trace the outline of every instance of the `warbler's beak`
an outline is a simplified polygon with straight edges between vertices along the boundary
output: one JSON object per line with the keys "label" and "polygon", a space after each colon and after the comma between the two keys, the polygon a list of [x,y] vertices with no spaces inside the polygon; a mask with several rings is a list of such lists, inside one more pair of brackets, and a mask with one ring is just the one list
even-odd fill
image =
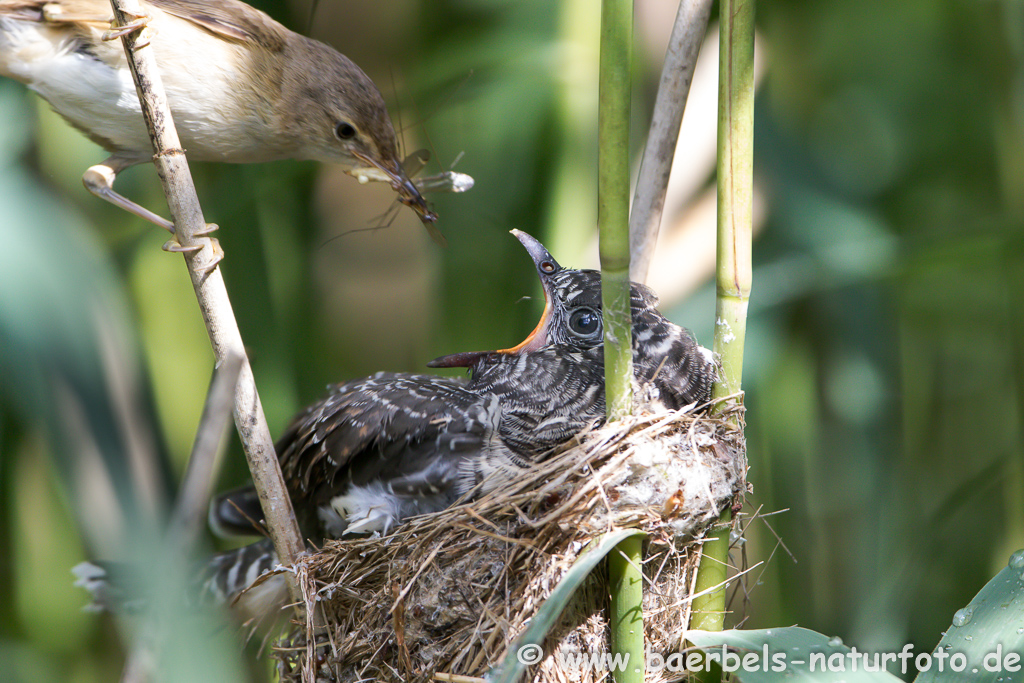
{"label": "warbler's beak", "polygon": [[428,204],[403,167],[396,163],[396,169],[389,169],[386,165],[371,157],[354,150],[352,154],[366,165],[352,169],[347,172],[354,176],[361,182],[372,180],[388,182],[398,195],[399,201],[415,211],[431,236],[440,246],[446,246],[446,240],[434,224],[438,218],[437,214],[431,210]]}
{"label": "warbler's beak", "polygon": [[549,343],[548,332],[551,321],[552,303],[553,297],[551,275],[563,269],[541,243],[527,233],[513,229],[511,232],[525,247],[535,264],[545,297],[545,307],[540,320],[534,329],[523,342],[511,348],[488,352],[470,352],[454,354],[437,358],[426,365],[435,368],[450,367],[471,367],[483,358],[492,354],[519,355],[538,350]]}

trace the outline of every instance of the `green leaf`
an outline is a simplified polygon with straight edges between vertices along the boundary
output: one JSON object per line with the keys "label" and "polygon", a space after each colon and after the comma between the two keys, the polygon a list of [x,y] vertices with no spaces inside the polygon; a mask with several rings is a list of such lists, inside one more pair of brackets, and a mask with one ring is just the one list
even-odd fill
{"label": "green leaf", "polygon": [[529,665],[538,663],[542,660],[541,649],[544,638],[558,619],[571,597],[598,563],[622,541],[635,536],[645,536],[644,532],[633,529],[625,529],[606,534],[595,540],[577,559],[530,622],[529,626],[509,650],[503,662],[489,672],[487,678],[493,683],[516,683]]}
{"label": "green leaf", "polygon": [[[892,660],[894,668],[905,671],[921,670],[914,683],[958,681],[969,675],[971,681],[980,683],[1019,680],[1024,667],[1024,568],[1024,549],[1011,555],[1007,566],[985,586],[966,607],[956,612],[951,626],[933,652]],[[688,631],[687,639],[725,663],[727,671],[733,664],[737,680],[753,683],[786,680],[865,682],[895,682],[900,679],[884,671],[865,671],[865,662],[874,670],[877,661],[874,653],[868,656],[823,635],[803,628],[787,627],[762,630],[713,632],[705,631]],[[739,659],[726,661],[724,651],[714,649],[725,644]],[[757,664],[749,667],[743,660],[744,655],[750,655]]]}
{"label": "green leaf", "polygon": [[[812,681],[826,683],[899,683],[900,679],[884,671],[865,671],[864,653],[845,646],[840,640],[801,627],[785,627],[759,630],[689,631],[685,637],[707,653],[709,660],[716,659],[722,663],[722,668],[744,683],[753,683],[785,681]],[[873,670],[876,661],[872,653],[867,663]],[[913,666],[912,652],[907,666]],[[724,655],[722,645],[727,646]]]}
{"label": "green leaf", "polygon": [[[1007,567],[989,581],[966,607],[956,612],[952,624],[934,651],[945,654],[943,671],[938,670],[939,655],[932,654],[932,666],[918,675],[914,683],[956,680],[969,673],[971,683],[1020,680],[1024,669],[1024,585],[1024,550],[1019,550],[1010,557]],[[959,664],[960,654],[965,667],[958,673],[952,667]]]}

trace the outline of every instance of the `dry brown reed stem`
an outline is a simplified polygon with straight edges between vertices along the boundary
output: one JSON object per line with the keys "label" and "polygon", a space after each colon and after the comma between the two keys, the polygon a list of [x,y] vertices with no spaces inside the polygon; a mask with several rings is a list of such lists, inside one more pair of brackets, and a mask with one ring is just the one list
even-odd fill
{"label": "dry brown reed stem", "polygon": [[[154,147],[154,162],[166,196],[175,228],[175,239],[181,247],[198,249],[185,253],[184,257],[217,362],[222,363],[233,354],[243,358],[240,377],[235,388],[235,421],[276,551],[283,562],[289,564],[304,551],[304,546],[286,489],[254,379],[222,276],[217,264],[219,249],[216,241],[204,235],[207,228],[195,191],[185,155],[176,132],[153,51],[146,48],[148,27],[123,36],[126,57],[136,85],[143,113]],[[110,0],[118,26],[146,15],[138,0]]]}

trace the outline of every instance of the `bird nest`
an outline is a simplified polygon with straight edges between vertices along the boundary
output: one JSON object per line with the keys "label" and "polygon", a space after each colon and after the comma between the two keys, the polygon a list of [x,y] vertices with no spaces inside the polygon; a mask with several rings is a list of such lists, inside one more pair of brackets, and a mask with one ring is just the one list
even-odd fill
{"label": "bird nest", "polygon": [[[590,431],[501,490],[440,512],[411,519],[388,537],[328,541],[321,551],[302,558],[295,569],[306,606],[307,624],[294,624],[275,652],[282,681],[473,681],[498,663],[587,544],[602,532],[633,527],[646,531],[645,558],[644,628],[648,651],[666,656],[679,651],[689,618],[689,600],[702,537],[721,511],[746,491],[746,459],[741,427],[743,406],[733,405],[721,419],[681,412],[633,417]],[[565,665],[567,655],[608,653],[607,592],[602,568],[586,579],[546,639],[541,662],[530,667],[532,681],[594,681],[606,678],[606,670]],[[667,680],[671,671],[649,671],[649,681]]]}

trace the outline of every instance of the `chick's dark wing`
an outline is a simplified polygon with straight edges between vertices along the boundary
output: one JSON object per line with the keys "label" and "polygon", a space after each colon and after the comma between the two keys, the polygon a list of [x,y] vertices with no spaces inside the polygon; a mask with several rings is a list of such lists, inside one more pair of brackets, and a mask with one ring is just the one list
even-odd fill
{"label": "chick's dark wing", "polygon": [[335,386],[326,397],[300,414],[278,441],[277,450],[285,478],[291,491],[313,497],[324,487],[333,488],[346,481],[361,484],[373,479],[395,479],[423,467],[423,459],[482,446],[495,403],[485,396],[468,390],[462,381],[434,376],[380,373],[372,377]]}

